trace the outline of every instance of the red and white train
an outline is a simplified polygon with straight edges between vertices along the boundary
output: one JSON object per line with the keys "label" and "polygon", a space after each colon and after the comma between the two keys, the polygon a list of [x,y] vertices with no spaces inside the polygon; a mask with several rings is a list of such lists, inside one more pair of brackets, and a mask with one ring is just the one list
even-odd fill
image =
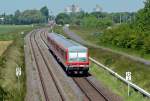
{"label": "red and white train", "polygon": [[69,72],[74,71],[72,72],[76,71],[84,73],[87,73],[89,69],[89,58],[88,49],[85,47],[73,41],[68,39],[61,35],[56,33],[49,33],[47,37],[48,41],[49,48],[55,55],[60,62],[64,65],[67,72],[67,73],[71,73]]}

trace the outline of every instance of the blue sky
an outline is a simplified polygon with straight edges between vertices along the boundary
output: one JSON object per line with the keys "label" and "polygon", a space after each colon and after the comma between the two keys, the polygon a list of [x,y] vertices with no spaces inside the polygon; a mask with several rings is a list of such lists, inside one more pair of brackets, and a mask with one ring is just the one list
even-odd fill
{"label": "blue sky", "polygon": [[136,11],[144,7],[144,6],[143,2],[146,0],[1,0],[0,5],[0,13],[1,15],[4,11],[7,14],[13,13],[18,9],[22,11],[28,9],[39,9],[43,6],[47,6],[55,15],[60,12],[64,11],[64,8],[69,5],[74,4],[76,4],[80,6],[83,10],[91,12],[96,5],[97,4],[99,4],[103,9],[103,11],[110,12],[119,12],[130,11],[128,12]]}

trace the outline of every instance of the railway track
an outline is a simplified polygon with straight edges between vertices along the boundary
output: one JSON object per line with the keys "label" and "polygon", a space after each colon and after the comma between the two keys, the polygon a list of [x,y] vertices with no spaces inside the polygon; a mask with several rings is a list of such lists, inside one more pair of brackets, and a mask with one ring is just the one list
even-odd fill
{"label": "railway track", "polygon": [[102,91],[98,90],[94,85],[95,84],[93,84],[88,80],[86,79],[88,78],[73,78],[73,79],[78,86],[82,91],[88,98],[90,101],[109,101],[111,100],[107,99],[108,98],[104,96],[106,95],[103,95]]}
{"label": "railway track", "polygon": [[32,34],[33,36],[35,32],[36,33],[35,31],[31,33],[30,36],[30,43],[32,48],[33,54],[35,58],[35,60],[38,71],[41,83],[43,90],[45,98],[46,101],[49,101],[48,94],[46,93],[46,89],[43,78],[42,79],[42,74],[39,67],[37,58],[35,56],[36,56],[35,51],[33,45],[32,38]]}
{"label": "railway track", "polygon": [[42,53],[39,45],[38,44],[36,38],[35,40],[35,36],[39,31],[40,30],[35,30],[37,31],[32,32],[30,36],[30,40],[29,40],[31,45],[31,49],[33,52],[34,57],[36,65],[39,75],[41,83],[43,90],[43,92],[45,97],[45,101],[64,101],[65,99],[61,93],[58,86],[56,81],[49,68],[47,62],[46,62],[44,57]]}
{"label": "railway track", "polygon": [[[97,88],[95,87],[97,86],[93,86],[95,85],[91,82],[85,77],[79,77],[81,78],[77,77],[72,78],[73,80],[80,89],[85,96],[85,99],[89,101],[113,101],[109,99],[108,100],[107,96],[104,95],[102,91],[101,91]],[[42,40],[45,44],[48,48],[47,39],[46,41],[46,36],[47,36],[45,32],[41,33],[40,32],[40,36]]]}

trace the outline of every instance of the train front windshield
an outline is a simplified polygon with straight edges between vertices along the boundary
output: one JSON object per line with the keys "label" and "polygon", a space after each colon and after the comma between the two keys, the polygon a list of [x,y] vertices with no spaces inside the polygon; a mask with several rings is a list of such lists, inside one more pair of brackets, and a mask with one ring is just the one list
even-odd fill
{"label": "train front windshield", "polygon": [[86,62],[87,60],[87,52],[85,51],[83,52],[69,52],[69,62]]}

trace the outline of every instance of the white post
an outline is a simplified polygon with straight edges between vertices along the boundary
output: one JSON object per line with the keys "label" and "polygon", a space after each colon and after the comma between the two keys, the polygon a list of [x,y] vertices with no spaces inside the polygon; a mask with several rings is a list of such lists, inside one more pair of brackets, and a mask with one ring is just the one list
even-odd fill
{"label": "white post", "polygon": [[[131,79],[131,72],[126,72],[126,80],[130,81]],[[128,82],[128,96],[130,96],[130,84]]]}
{"label": "white post", "polygon": [[21,97],[20,86],[20,81],[19,76],[21,76],[21,69],[22,68],[18,67],[18,64],[16,70],[16,75],[18,80],[18,84],[19,94]]}

